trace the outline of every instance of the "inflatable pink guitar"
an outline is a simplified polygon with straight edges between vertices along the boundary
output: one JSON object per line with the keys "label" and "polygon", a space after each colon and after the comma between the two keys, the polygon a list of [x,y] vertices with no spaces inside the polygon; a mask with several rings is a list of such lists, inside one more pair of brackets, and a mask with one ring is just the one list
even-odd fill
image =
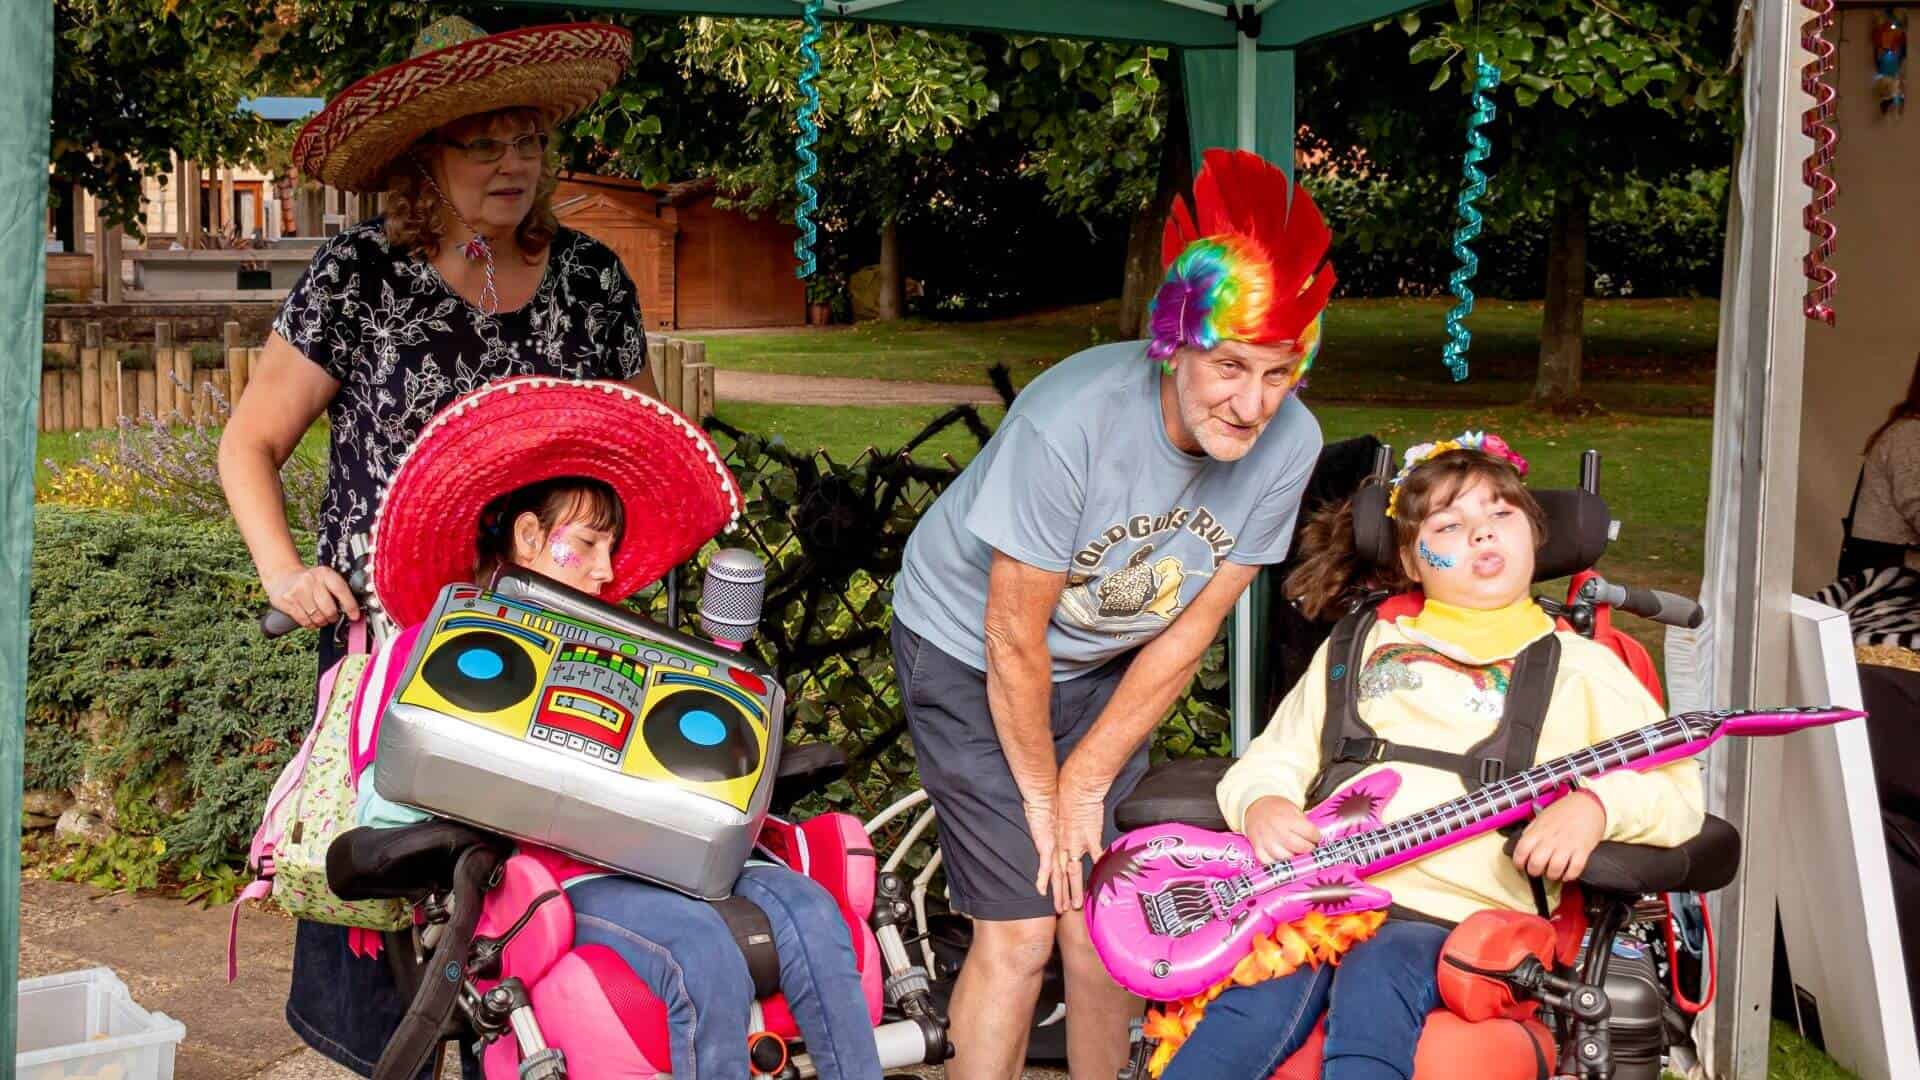
{"label": "inflatable pink guitar", "polygon": [[1399,773],[1377,770],[1337,790],[1307,814],[1324,836],[1315,850],[1278,863],[1260,864],[1245,837],[1177,824],[1150,826],[1124,834],[1101,858],[1093,871],[1085,910],[1091,938],[1108,970],[1122,986],[1150,1000],[1170,1001],[1198,993],[1228,977],[1257,936],[1313,912],[1330,915],[1386,908],[1391,896],[1362,879],[1531,815],[1569,792],[1569,781],[1627,768],[1643,770],[1696,754],[1725,735],[1776,735],[1861,717],[1860,711],[1819,707],[1749,712],[1712,711],[1678,715],[1518,773],[1424,812],[1383,825],[1380,815],[1400,785]]}

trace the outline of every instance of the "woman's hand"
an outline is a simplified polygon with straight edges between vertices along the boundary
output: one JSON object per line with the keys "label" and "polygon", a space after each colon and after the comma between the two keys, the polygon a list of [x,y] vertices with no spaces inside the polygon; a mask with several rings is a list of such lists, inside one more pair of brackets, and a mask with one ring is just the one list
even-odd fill
{"label": "woman's hand", "polygon": [[1248,808],[1243,821],[1243,833],[1253,846],[1256,856],[1264,862],[1272,863],[1312,850],[1321,840],[1321,833],[1294,802],[1278,796],[1266,796],[1257,800]]}
{"label": "woman's hand", "polygon": [[1598,797],[1590,791],[1580,790],[1548,807],[1524,830],[1514,849],[1513,861],[1520,870],[1528,875],[1562,882],[1576,880],[1581,876],[1592,852],[1605,834],[1606,812]]}
{"label": "woman's hand", "polygon": [[271,605],[286,614],[303,627],[311,629],[333,624],[344,611],[350,619],[359,619],[362,615],[348,583],[338,572],[327,566],[303,567],[263,582]]}
{"label": "woman's hand", "polygon": [[272,605],[306,628],[317,627],[343,609],[358,613],[347,585],[334,571],[304,566],[288,525],[279,471],[302,437],[338,391],[340,384],[277,333],[271,334],[254,369],[248,390],[235,402],[218,447],[218,469],[223,489]]}

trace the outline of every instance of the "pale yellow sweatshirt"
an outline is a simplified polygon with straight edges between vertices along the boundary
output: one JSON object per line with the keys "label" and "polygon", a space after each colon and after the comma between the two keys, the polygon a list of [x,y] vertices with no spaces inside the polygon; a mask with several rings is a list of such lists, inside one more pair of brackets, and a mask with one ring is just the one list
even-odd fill
{"label": "pale yellow sweatshirt", "polygon": [[[1430,601],[1418,617],[1376,623],[1368,634],[1358,684],[1360,716],[1383,740],[1461,754],[1493,731],[1500,715],[1514,655],[1552,629],[1551,621],[1530,600],[1498,613],[1467,612]],[[1666,714],[1613,652],[1572,632],[1558,632],[1562,652],[1535,762],[1546,761],[1663,719]],[[1277,709],[1269,725],[1222,779],[1216,794],[1230,828],[1241,830],[1246,810],[1259,798],[1278,795],[1299,805],[1318,770],[1326,694],[1327,648],[1323,644],[1304,676]],[[1485,907],[1534,911],[1529,883],[1502,848],[1507,838],[1492,831],[1377,875],[1371,882],[1390,891],[1397,905],[1454,923]],[[1696,836],[1704,819],[1703,796],[1697,761],[1682,759],[1645,774],[1623,769],[1584,783],[1606,808],[1605,840],[1671,846]],[[1387,822],[1416,814],[1465,793],[1457,774],[1403,762],[1385,762],[1365,770],[1395,769],[1403,782],[1383,814]],[[1557,904],[1558,885],[1548,882],[1549,901]]]}

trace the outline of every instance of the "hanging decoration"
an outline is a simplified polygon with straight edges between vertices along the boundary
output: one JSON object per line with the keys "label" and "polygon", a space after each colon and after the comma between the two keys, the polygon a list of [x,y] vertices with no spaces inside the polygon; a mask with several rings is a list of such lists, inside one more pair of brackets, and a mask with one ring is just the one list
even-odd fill
{"label": "hanging decoration", "polygon": [[1443,349],[1443,358],[1455,381],[1465,380],[1468,373],[1467,354],[1471,337],[1463,322],[1473,311],[1475,297],[1468,284],[1477,273],[1478,258],[1469,245],[1482,231],[1483,217],[1473,204],[1486,192],[1487,178],[1478,166],[1490,155],[1490,142],[1480,130],[1494,119],[1496,109],[1487,93],[1498,85],[1502,73],[1481,54],[1476,54],[1474,92],[1467,134],[1468,148],[1464,159],[1463,174],[1467,182],[1456,201],[1460,223],[1454,233],[1452,252],[1460,264],[1449,278],[1452,293],[1458,301],[1446,316],[1446,332],[1449,339]]}
{"label": "hanging decoration", "polygon": [[1802,131],[1813,140],[1814,148],[1803,164],[1803,181],[1812,193],[1802,219],[1809,236],[1809,250],[1803,261],[1803,274],[1811,282],[1802,306],[1806,317],[1833,326],[1836,318],[1832,304],[1837,273],[1830,264],[1834,253],[1837,228],[1827,216],[1835,207],[1838,186],[1833,174],[1837,133],[1835,126],[1837,93],[1831,82],[1837,48],[1830,39],[1834,21],[1835,0],[1801,0],[1802,6],[1814,14],[1803,24],[1801,46],[1814,56],[1802,69],[1802,88],[1815,102],[1803,115]]}
{"label": "hanging decoration", "polygon": [[804,66],[797,82],[802,99],[798,115],[799,134],[796,141],[796,153],[801,163],[794,182],[800,199],[795,211],[795,224],[801,236],[794,242],[797,259],[796,276],[805,280],[816,271],[816,259],[813,249],[817,232],[812,216],[818,205],[817,192],[811,181],[817,172],[818,160],[813,148],[818,136],[817,116],[821,98],[813,83],[822,71],[817,47],[821,37],[821,16],[824,0],[807,0],[802,15],[805,27],[799,44]]}
{"label": "hanging decoration", "polygon": [[1878,18],[1870,35],[1874,68],[1873,89],[1882,114],[1904,112],[1906,97],[1905,70],[1907,51],[1906,14],[1901,10],[1889,6]]}

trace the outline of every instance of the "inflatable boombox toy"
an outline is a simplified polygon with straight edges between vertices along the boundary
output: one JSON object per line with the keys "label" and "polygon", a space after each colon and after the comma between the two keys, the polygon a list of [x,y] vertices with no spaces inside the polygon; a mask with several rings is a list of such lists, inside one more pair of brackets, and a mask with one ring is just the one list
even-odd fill
{"label": "inflatable boombox toy", "polygon": [[783,734],[784,692],[773,672],[737,653],[674,631],[538,575],[514,570],[502,575],[488,592],[467,584],[446,587],[424,626],[380,725],[376,789],[384,798],[562,851],[701,898],[725,898],[745,861],[767,812]]}

